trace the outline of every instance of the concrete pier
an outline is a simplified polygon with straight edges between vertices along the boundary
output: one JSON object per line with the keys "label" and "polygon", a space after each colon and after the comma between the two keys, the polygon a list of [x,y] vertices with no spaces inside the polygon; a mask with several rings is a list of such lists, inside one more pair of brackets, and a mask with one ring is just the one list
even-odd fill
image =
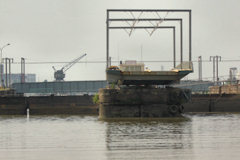
{"label": "concrete pier", "polygon": [[141,87],[124,87],[126,88],[115,89],[111,89],[105,88],[99,90],[99,118],[108,118],[131,117],[176,117],[180,116],[183,111],[182,104],[187,102],[190,98],[190,91],[177,88],[163,88]]}

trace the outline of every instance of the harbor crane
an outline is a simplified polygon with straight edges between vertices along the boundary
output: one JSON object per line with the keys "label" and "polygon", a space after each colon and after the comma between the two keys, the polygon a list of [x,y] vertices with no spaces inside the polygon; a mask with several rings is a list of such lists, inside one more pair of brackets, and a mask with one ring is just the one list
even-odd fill
{"label": "harbor crane", "polygon": [[79,57],[70,62],[63,66],[60,70],[56,70],[56,69],[53,65],[52,67],[54,70],[54,77],[56,81],[64,81],[65,76],[65,72],[69,69],[76,63],[88,54],[84,54]]}

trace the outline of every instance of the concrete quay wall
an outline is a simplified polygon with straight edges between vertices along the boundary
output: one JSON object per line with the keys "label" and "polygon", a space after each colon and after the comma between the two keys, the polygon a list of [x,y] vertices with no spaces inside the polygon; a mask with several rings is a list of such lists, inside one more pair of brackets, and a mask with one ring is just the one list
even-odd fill
{"label": "concrete quay wall", "polygon": [[81,114],[94,115],[98,115],[98,106],[92,103],[92,96],[86,95],[82,95],[84,96],[47,96],[25,97],[13,97],[15,96],[7,97],[0,97],[0,115],[25,115],[28,108],[31,115],[44,115],[65,114],[70,114],[77,115]]}
{"label": "concrete quay wall", "polygon": [[99,117],[103,119],[106,118],[130,117],[171,117],[180,116],[182,111],[181,104],[187,102],[190,94],[189,90],[184,90],[176,88],[153,88],[129,87],[131,88],[109,89],[105,88],[99,90]]}
{"label": "concrete quay wall", "polygon": [[223,95],[215,94],[201,94],[197,95],[192,95],[191,101],[183,105],[185,113],[192,112],[240,112],[240,95],[238,94],[221,94]]}
{"label": "concrete quay wall", "polygon": [[33,97],[29,97],[28,100],[30,112],[31,115],[38,115],[45,114],[43,115],[60,114],[98,114],[98,106],[92,103],[92,96],[86,95],[83,96],[51,96]]}
{"label": "concrete quay wall", "polygon": [[107,89],[109,90],[102,90],[100,95],[100,104],[98,105],[93,104],[92,100],[92,96],[87,95],[83,96],[48,96],[28,97],[18,96],[0,97],[0,115],[26,115],[28,107],[31,115],[44,115],[65,114],[82,115],[80,114],[93,115],[98,115],[101,117],[140,117],[155,117],[174,116],[174,114],[169,114],[169,106],[182,104],[185,113],[194,112],[240,112],[240,95],[236,94],[221,94],[223,95],[215,94],[205,94],[191,95],[191,100],[185,104],[186,99],[183,92],[172,92],[164,90],[164,89],[160,91],[154,90],[148,92],[147,89],[140,89],[136,92],[129,90],[122,90],[122,91]]}
{"label": "concrete quay wall", "polygon": [[27,107],[26,103],[27,105],[26,98],[24,97],[18,97],[12,96],[10,97],[0,97],[0,115],[25,115],[26,113]]}

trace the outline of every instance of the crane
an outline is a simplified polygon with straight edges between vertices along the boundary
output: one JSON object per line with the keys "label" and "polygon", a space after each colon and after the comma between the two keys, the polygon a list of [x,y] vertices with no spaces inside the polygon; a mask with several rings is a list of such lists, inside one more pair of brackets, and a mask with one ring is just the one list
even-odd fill
{"label": "crane", "polygon": [[54,70],[54,77],[56,81],[63,81],[65,77],[65,72],[69,69],[76,63],[81,59],[87,55],[88,54],[84,54],[79,57],[70,62],[63,66],[60,70],[56,70],[56,69],[53,65],[52,67]]}

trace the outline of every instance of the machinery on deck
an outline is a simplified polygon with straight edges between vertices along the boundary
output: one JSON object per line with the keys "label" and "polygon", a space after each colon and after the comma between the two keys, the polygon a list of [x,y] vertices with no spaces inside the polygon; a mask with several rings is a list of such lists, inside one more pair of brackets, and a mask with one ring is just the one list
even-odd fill
{"label": "machinery on deck", "polygon": [[88,54],[84,54],[79,57],[70,62],[63,66],[60,70],[56,70],[54,66],[51,67],[54,69],[54,77],[56,81],[63,81],[65,77],[65,72],[69,69],[76,63]]}
{"label": "machinery on deck", "polygon": [[122,64],[118,67],[119,66],[110,66],[106,71],[107,80],[109,84],[128,85],[167,85],[177,83],[181,80],[180,79],[189,74],[193,72],[193,67],[192,62],[183,62],[176,67],[169,71],[152,71],[148,69],[144,70],[144,64],[140,63],[139,65],[138,63],[132,64]]}

